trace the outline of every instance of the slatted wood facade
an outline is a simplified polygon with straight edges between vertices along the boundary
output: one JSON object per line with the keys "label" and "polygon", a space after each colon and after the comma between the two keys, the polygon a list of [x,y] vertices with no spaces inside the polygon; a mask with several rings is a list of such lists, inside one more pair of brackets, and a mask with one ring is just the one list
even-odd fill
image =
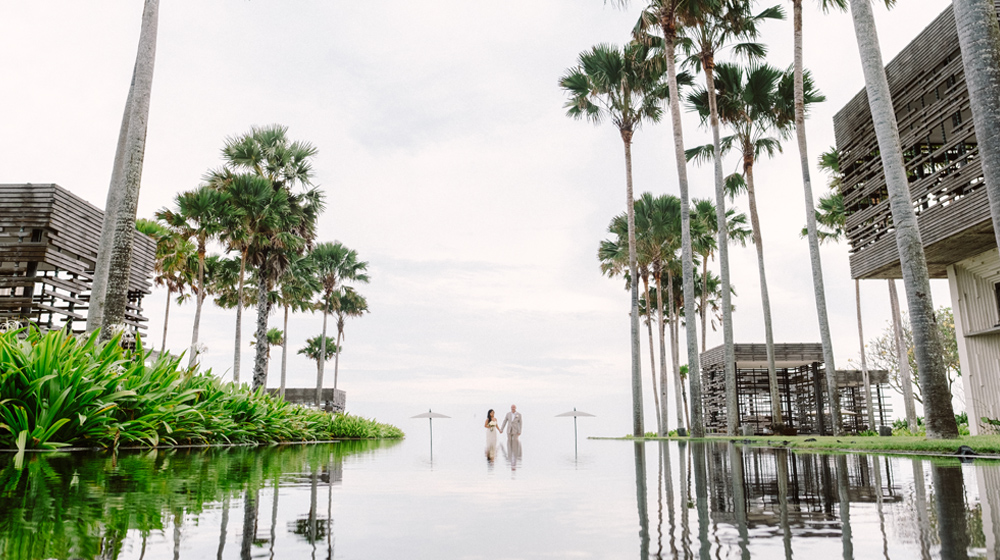
{"label": "slatted wood facade", "polygon": [[[911,199],[916,213],[931,277],[945,278],[947,265],[977,254],[995,245],[984,183],[952,8],[948,7],[896,57],[885,67],[903,148]],[[863,89],[835,115],[834,124],[837,148],[841,153],[842,191],[847,212],[846,232],[850,245],[851,274],[855,278],[901,278],[901,273],[886,185],[866,93]]]}
{"label": "slatted wood facade", "polygon": [[[72,331],[81,332],[84,328],[104,212],[56,184],[0,184],[0,323],[15,321],[24,324],[30,322],[44,329],[61,329],[67,324]],[[136,232],[130,277],[126,323],[134,329],[144,329],[148,320],[143,314],[142,298],[150,293],[150,280],[155,258],[155,243],[151,238]]]}
{"label": "slatted wood facade", "polygon": [[[824,402],[828,403],[822,347],[820,343],[782,343],[774,346],[781,407],[785,425],[796,429],[799,433],[820,434],[829,432],[830,421],[829,411],[822,412]],[[755,434],[768,434],[773,426],[765,344],[734,344],[740,426],[751,426]],[[726,429],[725,369],[724,346],[718,346],[701,354],[703,404],[706,430],[713,433],[724,433]],[[864,395],[862,372],[854,370],[837,370],[837,383],[843,416],[843,429],[854,432],[871,429],[867,424],[867,407]],[[870,371],[876,420],[883,424],[890,420],[883,395],[887,387],[888,373],[883,370]]]}

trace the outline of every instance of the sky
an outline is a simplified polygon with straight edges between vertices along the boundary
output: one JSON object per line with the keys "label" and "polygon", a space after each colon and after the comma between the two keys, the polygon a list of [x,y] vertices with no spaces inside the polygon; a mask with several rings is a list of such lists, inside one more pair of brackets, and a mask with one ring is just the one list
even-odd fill
{"label": "sky", "polygon": [[[273,122],[288,126],[288,136],[317,146],[314,182],[327,193],[318,240],[341,241],[369,263],[371,282],[361,287],[372,313],[347,322],[337,387],[347,391],[348,411],[410,428],[409,416],[430,408],[470,419],[517,404],[526,417],[547,418],[575,407],[599,415],[593,431],[617,436],[631,431],[628,298],[621,279],[602,278],[595,253],[610,221],[625,205],[624,154],[617,130],[567,118],[558,80],[591,45],[626,42],[642,3],[621,10],[598,0],[471,2],[464,0],[354,2],[253,0],[175,0],[162,3],[138,216],[150,217],[220,164],[220,150],[227,138]],[[0,2],[0,183],[57,183],[102,209],[139,36],[141,1]],[[819,342],[807,244],[798,236],[806,217],[796,146],[788,140],[783,153],[754,167],[776,342]],[[864,87],[850,15],[823,12],[808,2],[804,16],[804,59],[826,101],[812,109],[807,125],[811,162],[834,143],[832,116]],[[859,344],[854,292],[845,243],[821,248],[837,367],[857,367]],[[635,135],[633,157],[635,192],[679,194],[669,124],[647,125]],[[736,247],[730,250],[736,342],[764,342],[755,249]],[[945,0],[911,0],[875,10],[886,63],[948,5]],[[201,328],[204,366],[231,379],[235,314],[206,301]],[[322,329],[321,315],[293,315],[289,325],[289,387],[315,386],[316,364],[295,352]],[[886,281],[861,281],[865,338],[879,335],[890,320]],[[791,21],[766,23],[760,40],[769,46],[768,62],[783,69],[792,63]],[[171,308],[167,347],[179,353],[189,346],[195,305]],[[144,302],[151,340],[160,345],[166,292],[156,288]],[[688,166],[693,198],[713,196],[711,167]],[[710,136],[693,114],[685,115],[685,145],[709,144]],[[656,429],[647,361],[643,359],[646,427]],[[935,306],[950,305],[946,280],[932,285]],[[277,386],[281,351],[273,350],[269,385]],[[817,199],[827,179],[814,165],[811,175]],[[244,380],[252,369],[252,347],[241,353]],[[252,339],[253,310],[244,314],[244,342]],[[721,332],[708,331],[708,348],[721,344]],[[723,163],[727,173],[738,170],[735,156]]]}

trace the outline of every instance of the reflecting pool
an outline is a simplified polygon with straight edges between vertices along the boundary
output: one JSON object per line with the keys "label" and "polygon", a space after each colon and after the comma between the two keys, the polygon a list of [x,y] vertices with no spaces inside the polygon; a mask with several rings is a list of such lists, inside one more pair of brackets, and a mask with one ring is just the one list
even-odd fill
{"label": "reflecting pool", "polygon": [[436,442],[433,455],[426,439],[299,446],[153,451],[107,454],[28,455],[19,470],[10,454],[0,454],[0,559],[80,558],[124,559],[363,558],[810,558],[996,558],[1000,531],[1000,462],[798,453],[779,448],[751,448],[725,442],[698,444],[581,440],[578,451],[564,442],[536,441],[526,435],[514,446],[503,438],[495,453],[485,452],[480,439]]}

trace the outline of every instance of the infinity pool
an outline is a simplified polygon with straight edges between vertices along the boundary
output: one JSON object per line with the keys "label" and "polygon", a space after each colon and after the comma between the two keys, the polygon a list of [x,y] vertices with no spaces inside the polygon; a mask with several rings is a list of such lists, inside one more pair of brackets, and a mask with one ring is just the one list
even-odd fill
{"label": "infinity pool", "polygon": [[808,454],[725,443],[692,444],[581,440],[576,450],[571,442],[538,441],[527,432],[514,453],[505,441],[492,460],[478,440],[442,438],[433,449],[423,437],[394,442],[348,442],[320,445],[96,454],[28,455],[22,469],[15,468],[12,455],[0,454],[0,559],[80,558],[162,559],[311,558],[501,559],[528,558],[995,558],[1000,530],[1000,463],[982,461],[965,465],[954,459],[928,460],[882,456]]}

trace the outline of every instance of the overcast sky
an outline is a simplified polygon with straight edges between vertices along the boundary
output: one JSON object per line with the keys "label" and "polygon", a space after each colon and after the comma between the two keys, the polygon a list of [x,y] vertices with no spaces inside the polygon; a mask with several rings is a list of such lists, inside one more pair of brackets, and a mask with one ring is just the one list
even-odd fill
{"label": "overcast sky", "polygon": [[[599,414],[604,435],[630,432],[629,301],[621,280],[602,277],[594,254],[612,216],[624,210],[624,157],[617,131],[566,118],[558,79],[592,44],[627,41],[641,2],[622,12],[598,0],[471,2],[464,0],[354,2],[253,0],[174,0],[162,2],[139,216],[149,217],[218,164],[223,141],[256,125],[285,124],[292,138],[316,145],[315,181],[328,195],[319,239],[342,241],[370,263],[371,284],[361,288],[373,312],[348,323],[338,385],[347,391],[349,411],[409,426],[404,419],[428,407],[470,415],[516,402],[525,413],[544,418],[576,406]],[[140,30],[140,0],[0,2],[0,183],[57,183],[103,209]],[[796,146],[787,141],[784,154],[755,167],[776,342],[819,342],[806,244],[798,235],[805,218]],[[809,1],[804,18],[805,62],[828,101],[813,109],[808,125],[810,160],[834,143],[832,116],[864,86],[852,26],[848,14],[823,14]],[[857,359],[859,344],[846,245],[823,247],[822,254],[837,366]],[[637,132],[633,154],[636,192],[678,193],[669,126],[661,123]],[[735,341],[764,341],[755,255],[751,247],[730,251],[735,289]],[[945,0],[907,0],[890,12],[876,7],[884,59],[888,61],[948,5]],[[235,315],[206,302],[201,332],[208,349],[202,363],[231,376]],[[321,329],[321,317],[300,315],[290,321],[289,386],[315,385],[315,365],[294,352]],[[879,335],[889,318],[885,281],[862,281],[866,338]],[[783,20],[763,28],[771,65],[791,65],[792,23]],[[172,308],[168,346],[179,353],[189,344],[194,305]],[[150,319],[149,338],[160,344],[165,291],[156,290],[144,302]],[[713,196],[711,168],[690,167],[693,197]],[[693,114],[685,117],[687,146],[711,142]],[[656,429],[647,366],[644,360],[647,429]],[[950,305],[946,281],[933,281],[935,305]],[[281,350],[273,351],[270,385],[276,385]],[[814,192],[823,194],[826,177],[813,169]],[[250,341],[254,312],[245,313],[244,341]],[[253,349],[246,347],[241,368],[249,376]],[[709,332],[708,347],[721,344],[721,333]],[[725,170],[736,171],[736,158],[728,159]]]}

